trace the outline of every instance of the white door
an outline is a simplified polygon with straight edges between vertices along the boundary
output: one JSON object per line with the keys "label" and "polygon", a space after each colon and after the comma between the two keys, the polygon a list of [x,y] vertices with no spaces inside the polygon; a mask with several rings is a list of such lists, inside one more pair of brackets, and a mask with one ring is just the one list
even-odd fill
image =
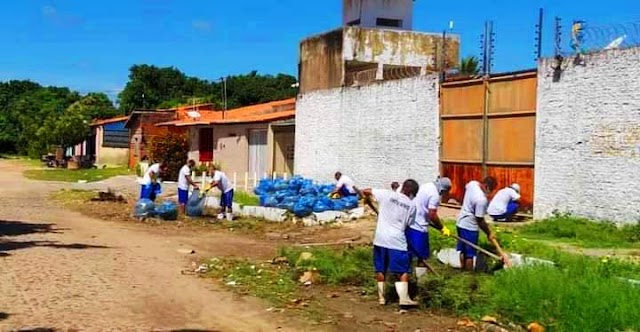
{"label": "white door", "polygon": [[249,130],[249,171],[250,175],[257,174],[258,178],[262,178],[267,170],[267,130]]}

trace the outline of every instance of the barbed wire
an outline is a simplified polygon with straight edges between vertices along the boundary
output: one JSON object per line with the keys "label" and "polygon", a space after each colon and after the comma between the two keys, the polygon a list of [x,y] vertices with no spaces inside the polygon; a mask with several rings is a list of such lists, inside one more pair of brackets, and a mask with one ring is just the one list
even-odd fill
{"label": "barbed wire", "polygon": [[597,26],[598,25],[591,25],[587,22],[581,21],[576,21],[572,23],[570,39],[571,47],[570,54],[586,54],[611,49],[620,49],[636,47],[640,46],[640,21]]}

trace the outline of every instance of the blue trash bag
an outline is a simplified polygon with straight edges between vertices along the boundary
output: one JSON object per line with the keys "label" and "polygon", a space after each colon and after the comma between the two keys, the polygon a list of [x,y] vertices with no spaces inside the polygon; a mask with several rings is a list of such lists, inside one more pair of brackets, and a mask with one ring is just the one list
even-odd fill
{"label": "blue trash bag", "polygon": [[265,194],[259,196],[259,205],[261,206],[265,206],[266,202],[266,201],[269,197],[269,195]]}
{"label": "blue trash bag", "polygon": [[305,217],[309,215],[313,212],[313,208],[299,203],[296,203],[291,211],[298,217]]}
{"label": "blue trash bag", "polygon": [[267,207],[276,207],[279,203],[277,199],[274,195],[270,196],[265,200],[265,202],[264,206]]}
{"label": "blue trash bag", "polygon": [[134,217],[141,218],[151,217],[155,215],[155,204],[149,199],[140,199],[136,204],[134,208]]}
{"label": "blue trash bag", "polygon": [[358,196],[349,196],[342,198],[343,203],[344,202],[346,209],[353,209],[357,208],[359,203],[358,200]]}
{"label": "blue trash bag", "polygon": [[283,200],[288,196],[292,196],[287,193],[288,192],[282,191],[276,192],[274,196],[278,202],[283,202]]}
{"label": "blue trash bag", "polygon": [[292,212],[296,203],[294,202],[285,202],[278,204],[276,207],[280,209],[284,209],[289,211]]}
{"label": "blue trash bag", "polygon": [[307,195],[317,196],[318,194],[317,188],[313,187],[314,186],[311,186],[307,187],[303,187],[299,190],[299,194],[303,196],[309,196]]}
{"label": "blue trash bag", "polygon": [[206,196],[200,197],[200,192],[198,189],[194,189],[186,204],[185,211],[187,216],[195,217],[199,217],[203,215],[205,206]]}
{"label": "blue trash bag", "polygon": [[261,179],[257,187],[257,188],[254,189],[254,193],[257,195],[262,195],[270,193],[274,191],[274,185],[272,180],[267,179]]}
{"label": "blue trash bag", "polygon": [[178,216],[178,210],[177,206],[174,202],[170,201],[164,201],[160,206],[156,208],[156,213],[157,217],[167,221],[172,221],[177,220]]}
{"label": "blue trash bag", "polygon": [[289,181],[288,189],[292,191],[297,192],[301,189],[303,183],[302,182],[300,179],[295,179],[295,178]]}
{"label": "blue trash bag", "polygon": [[314,206],[313,207],[313,212],[317,213],[321,213],[332,209],[322,200],[317,200]]}
{"label": "blue trash bag", "polygon": [[312,196],[302,196],[298,201],[298,203],[307,207],[313,208],[316,202],[316,198]]}
{"label": "blue trash bag", "polygon": [[288,182],[284,180],[278,179],[277,179],[273,181],[273,186],[275,191],[283,191],[288,189],[289,187]]}
{"label": "blue trash bag", "polygon": [[281,203],[297,203],[300,199],[300,197],[296,195],[290,195],[292,196],[288,196],[284,197]]}
{"label": "blue trash bag", "polygon": [[339,211],[345,210],[346,209],[346,205],[344,200],[340,199],[334,199],[336,200],[332,200],[333,204],[333,206],[332,210]]}

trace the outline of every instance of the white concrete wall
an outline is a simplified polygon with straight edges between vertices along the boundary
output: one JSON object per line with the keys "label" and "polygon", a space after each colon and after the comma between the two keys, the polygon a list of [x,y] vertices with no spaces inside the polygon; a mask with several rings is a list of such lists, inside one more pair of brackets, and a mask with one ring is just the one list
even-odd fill
{"label": "white concrete wall", "polygon": [[552,59],[540,61],[538,91],[534,214],[536,218],[546,217],[556,210],[592,218],[627,223],[640,222],[640,48],[619,51],[609,51],[585,57],[585,65],[573,65],[573,59],[564,60],[565,69],[559,81],[553,82]]}
{"label": "white concrete wall", "polygon": [[438,175],[439,143],[439,125],[438,80],[436,76],[423,76],[408,79],[381,82],[358,88],[348,88],[314,91],[299,96],[296,107],[295,158],[295,173],[324,182],[333,180],[333,174],[338,170],[353,177],[359,187],[374,186],[388,188],[391,182],[413,178],[422,183],[433,180]]}
{"label": "white concrete wall", "polygon": [[359,26],[373,28],[377,26],[376,22],[377,18],[395,19],[402,20],[402,24],[401,29],[408,30],[412,30],[413,12],[413,0],[343,0],[343,26],[351,22],[360,18],[360,22]]}

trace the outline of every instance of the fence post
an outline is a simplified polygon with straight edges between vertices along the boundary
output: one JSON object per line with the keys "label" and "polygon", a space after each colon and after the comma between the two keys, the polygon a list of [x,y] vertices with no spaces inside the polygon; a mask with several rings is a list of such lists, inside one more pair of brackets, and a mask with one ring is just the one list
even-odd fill
{"label": "fence post", "polygon": [[244,186],[245,192],[248,192],[248,187],[249,183],[248,172],[245,172],[244,181]]}
{"label": "fence post", "polygon": [[287,173],[285,173],[287,172],[283,173],[283,179],[286,180],[287,180]]}
{"label": "fence post", "polygon": [[237,184],[236,186],[237,180],[237,172],[234,172],[233,177],[233,187],[235,191],[237,188]]}
{"label": "fence post", "polygon": [[258,178],[257,172],[254,172],[253,181],[253,187],[255,188],[257,185],[257,176]]}
{"label": "fence post", "polygon": [[272,180],[275,180],[277,177],[277,172],[273,172]]}

